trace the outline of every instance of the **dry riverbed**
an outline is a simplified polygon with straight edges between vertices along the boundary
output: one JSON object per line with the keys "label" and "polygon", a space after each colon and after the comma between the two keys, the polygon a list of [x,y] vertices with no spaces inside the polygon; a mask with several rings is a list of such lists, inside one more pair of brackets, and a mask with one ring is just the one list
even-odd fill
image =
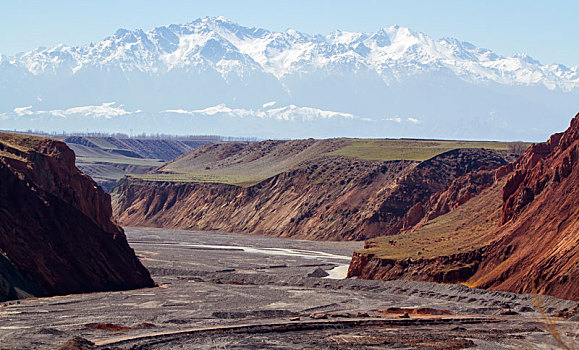
{"label": "dry riverbed", "polygon": [[[543,349],[558,348],[554,338],[544,330],[546,319],[536,310],[536,298],[527,295],[470,289],[464,286],[402,281],[342,280],[353,250],[362,248],[361,242],[314,242],[254,236],[142,228],[125,228],[129,241],[158,284],[157,288],[121,292],[99,293],[27,300],[0,304],[0,349],[55,349],[75,336],[87,339],[101,349],[254,349],[325,349],[510,349],[514,348]],[[578,321],[554,317],[557,329],[566,343],[577,343]],[[538,300],[547,313],[553,314],[576,307],[577,303],[546,297]]]}

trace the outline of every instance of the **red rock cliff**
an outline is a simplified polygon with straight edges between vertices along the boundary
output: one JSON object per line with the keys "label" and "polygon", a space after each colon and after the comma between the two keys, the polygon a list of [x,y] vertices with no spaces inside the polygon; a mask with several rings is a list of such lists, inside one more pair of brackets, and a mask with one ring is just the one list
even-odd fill
{"label": "red rock cliff", "polygon": [[474,286],[528,293],[534,291],[570,299],[579,300],[579,131],[579,113],[571,122],[569,127],[563,134],[555,134],[545,143],[531,146],[513,166],[513,172],[503,189],[502,225],[497,231],[497,236],[501,238],[489,245],[487,255],[478,271],[470,280]]}
{"label": "red rock cliff", "polygon": [[123,231],[113,220],[110,198],[95,182],[75,168],[75,155],[63,142],[28,136],[0,133],[0,253],[0,299],[9,299],[32,295],[39,296],[149,287],[154,285],[147,270],[143,267],[128,244]]}
{"label": "red rock cliff", "polygon": [[[471,215],[472,226],[461,224],[454,228],[457,234],[476,230],[489,239],[485,246],[467,252],[424,259],[389,259],[362,252],[356,253],[350,266],[349,276],[374,279],[393,279],[400,278],[444,282],[463,282],[476,287],[524,293],[536,292],[579,301],[579,113],[565,132],[553,135],[547,142],[531,146],[517,161],[494,171],[495,180],[485,172],[478,171],[456,179],[449,187],[435,195],[424,206],[420,205],[411,209],[404,219],[408,230],[420,230],[420,226],[441,215],[447,215],[473,197],[478,198],[480,191],[502,177],[505,186],[497,187],[501,182],[491,187],[479,201],[488,201],[489,210],[494,210],[491,201],[495,197],[502,199],[502,205],[498,208],[497,223],[486,228],[474,224],[478,215],[483,215],[481,210],[460,215]],[[376,243],[370,242],[367,246],[376,249]]]}

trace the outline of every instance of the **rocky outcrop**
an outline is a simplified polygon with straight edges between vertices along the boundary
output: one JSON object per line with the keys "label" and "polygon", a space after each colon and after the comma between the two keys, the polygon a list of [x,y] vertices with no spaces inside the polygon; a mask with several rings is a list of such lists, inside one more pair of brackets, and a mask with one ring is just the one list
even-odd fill
{"label": "rocky outcrop", "polygon": [[380,204],[373,216],[363,221],[360,228],[361,231],[377,232],[383,235],[390,235],[398,233],[403,228],[416,223],[427,213],[434,204],[427,203],[433,195],[443,190],[455,179],[476,170],[495,169],[506,164],[508,156],[497,151],[482,149],[454,149],[422,162],[413,169],[396,180],[396,186],[387,197],[378,198],[376,202]]}
{"label": "rocky outcrop", "polygon": [[487,254],[476,274],[470,280],[474,286],[520,292],[538,292],[579,301],[579,113],[571,122],[570,126],[563,134],[555,134],[545,143],[532,146],[525,153],[513,166],[513,172],[503,189],[502,225],[497,231],[498,240],[489,245]]}
{"label": "rocky outcrop", "polygon": [[141,264],[128,244],[122,230],[113,219],[109,196],[93,181],[74,166],[75,155],[63,142],[29,136],[0,133],[0,253],[0,299],[10,299],[29,296],[44,296],[73,293],[128,289],[154,286],[149,274]]}
{"label": "rocky outcrop", "polygon": [[[337,156],[326,156],[301,163],[291,170],[281,173],[247,188],[225,184],[203,183],[152,182],[131,178],[123,179],[115,191],[115,215],[124,226],[145,226],[200,230],[235,232],[319,240],[361,240],[394,232],[407,211],[417,203],[428,200],[431,195],[444,187],[457,176],[474,169],[493,168],[506,164],[504,156],[498,152],[481,149],[461,149],[447,152],[423,162],[401,161],[377,162]],[[234,144],[210,146],[221,151],[219,159],[229,158],[241,151],[240,157],[250,157],[243,146],[236,150]],[[199,149],[177,160],[181,163],[190,158],[199,158],[205,156]],[[271,146],[272,141],[265,141],[262,146]],[[311,140],[304,140],[304,144],[315,143]],[[212,166],[220,166],[216,161]]]}
{"label": "rocky outcrop", "polygon": [[469,252],[437,257],[414,259],[410,258],[406,259],[391,259],[378,257],[372,254],[367,254],[355,252],[348,272],[348,277],[359,277],[369,279],[390,280],[401,279],[448,283],[455,283],[464,281],[471,277],[478,269],[481,259],[484,254],[484,249]]}
{"label": "rocky outcrop", "polygon": [[[421,225],[432,225],[433,219],[446,216],[469,200],[476,197],[498,179],[505,178],[503,186],[496,188],[494,195],[487,193],[485,198],[501,197],[502,203],[496,225],[489,225],[485,231],[490,240],[483,247],[465,252],[422,259],[393,259],[362,251],[355,254],[350,267],[349,276],[376,279],[392,279],[403,278],[441,282],[463,282],[471,286],[523,293],[536,292],[579,301],[579,166],[579,113],[571,122],[570,127],[563,133],[553,135],[546,143],[531,146],[517,161],[492,172],[478,171],[456,179],[448,188],[431,197],[426,205],[417,205],[408,212],[401,235],[411,232],[421,232]],[[454,228],[457,235],[475,228],[461,224]],[[482,213],[473,209],[470,213],[473,222]],[[373,242],[366,246],[375,250],[380,243]]]}
{"label": "rocky outcrop", "polygon": [[455,179],[443,190],[431,196],[429,200],[424,203],[420,202],[415,204],[406,214],[397,227],[398,230],[404,232],[419,227],[427,222],[447,213],[455,209],[477,195],[483,190],[493,185],[498,178],[496,175],[497,170],[486,170],[480,169],[468,173]]}

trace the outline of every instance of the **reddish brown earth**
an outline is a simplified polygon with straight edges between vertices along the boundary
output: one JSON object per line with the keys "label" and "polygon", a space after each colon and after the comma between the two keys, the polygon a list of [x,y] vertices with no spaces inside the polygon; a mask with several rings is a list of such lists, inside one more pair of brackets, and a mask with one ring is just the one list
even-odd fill
{"label": "reddish brown earth", "polygon": [[432,308],[409,308],[391,307],[384,310],[378,312],[385,315],[392,314],[397,314],[420,315],[450,315],[453,313],[449,310],[444,310]]}
{"label": "reddish brown earth", "polygon": [[[456,180],[446,189],[431,197],[427,204],[413,208],[405,218],[406,227],[399,235],[426,230],[428,226],[461,207],[481,209],[469,211],[474,224],[458,226],[454,229],[457,236],[475,230],[481,230],[478,235],[487,234],[490,238],[487,244],[473,250],[426,258],[390,259],[384,256],[362,252],[355,253],[348,275],[371,279],[390,279],[403,278],[441,282],[464,282],[469,286],[523,293],[536,292],[579,301],[579,165],[579,113],[571,122],[570,127],[563,133],[553,135],[547,142],[531,146],[516,162],[497,169],[492,177],[488,172],[474,172]],[[479,217],[488,215],[486,229],[475,223]],[[475,198],[489,203],[486,208],[469,204]],[[370,249],[384,243],[370,241],[366,245]],[[495,210],[493,200],[501,198],[501,206]]]}
{"label": "reddish brown earth", "polygon": [[348,271],[348,277],[355,277],[367,279],[393,280],[400,279],[445,283],[457,283],[465,281],[476,272],[479,267],[483,252],[480,250],[475,250],[470,252],[429,258],[411,259],[391,259],[380,257],[362,252],[355,252]]}
{"label": "reddish brown earth", "polygon": [[[486,168],[493,169],[508,163],[503,154],[496,151],[481,149],[459,149],[444,153],[423,162],[403,161],[367,161],[339,156],[325,156],[305,161],[292,168],[252,186],[246,187],[214,183],[158,182],[127,178],[121,181],[115,192],[115,215],[122,225],[233,232],[319,240],[361,240],[390,233],[396,230],[407,211],[417,203],[428,200],[432,194],[441,190],[452,180],[472,170]],[[236,158],[235,143],[223,145],[212,145],[211,151],[219,154],[219,158]],[[191,153],[197,157],[181,157],[178,161],[206,156],[201,148]],[[268,157],[269,153],[263,151],[258,142],[253,146],[261,151],[254,157]],[[244,158],[251,158],[246,147],[238,147]],[[304,147],[316,147],[316,142],[303,139]],[[277,148],[271,147],[271,141],[264,141],[272,150],[267,152],[275,152]],[[279,140],[275,145],[284,143]]]}
{"label": "reddish brown earth", "polygon": [[123,231],[113,220],[110,198],[95,182],[76,168],[74,154],[64,142],[36,137],[0,133],[0,253],[0,300],[31,296],[44,296],[150,287],[154,284],[148,272],[142,265],[128,244]]}
{"label": "reddish brown earth", "polygon": [[430,220],[434,219],[451,211],[463,204],[473,197],[478,195],[483,190],[494,184],[496,180],[496,170],[479,169],[468,173],[455,179],[443,190],[432,196],[426,203],[420,202],[416,204],[409,210],[401,221],[398,227],[398,231],[403,230],[407,230],[418,227],[426,223]]}
{"label": "reddish brown earth", "polygon": [[571,122],[570,127],[562,134],[553,135],[546,143],[531,146],[513,166],[513,172],[503,189],[502,225],[498,232],[502,238],[491,244],[481,267],[471,279],[474,286],[522,292],[538,292],[579,301],[579,124],[579,113]]}

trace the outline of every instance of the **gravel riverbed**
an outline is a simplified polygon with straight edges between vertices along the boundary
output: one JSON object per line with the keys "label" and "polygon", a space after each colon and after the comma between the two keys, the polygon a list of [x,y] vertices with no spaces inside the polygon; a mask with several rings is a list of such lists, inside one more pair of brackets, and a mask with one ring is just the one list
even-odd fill
{"label": "gravel riverbed", "polygon": [[[159,285],[155,288],[129,291],[86,294],[24,300],[0,304],[0,349],[55,349],[75,336],[87,339],[102,349],[255,349],[324,349],[510,349],[514,348],[543,349],[558,348],[555,339],[544,330],[546,321],[537,308],[538,303],[548,315],[575,308],[578,303],[554,298],[472,289],[465,286],[405,281],[340,280],[353,251],[362,247],[363,242],[316,242],[244,235],[145,228],[125,228],[129,242]],[[553,317],[558,332],[568,344],[578,343],[578,321]]]}

